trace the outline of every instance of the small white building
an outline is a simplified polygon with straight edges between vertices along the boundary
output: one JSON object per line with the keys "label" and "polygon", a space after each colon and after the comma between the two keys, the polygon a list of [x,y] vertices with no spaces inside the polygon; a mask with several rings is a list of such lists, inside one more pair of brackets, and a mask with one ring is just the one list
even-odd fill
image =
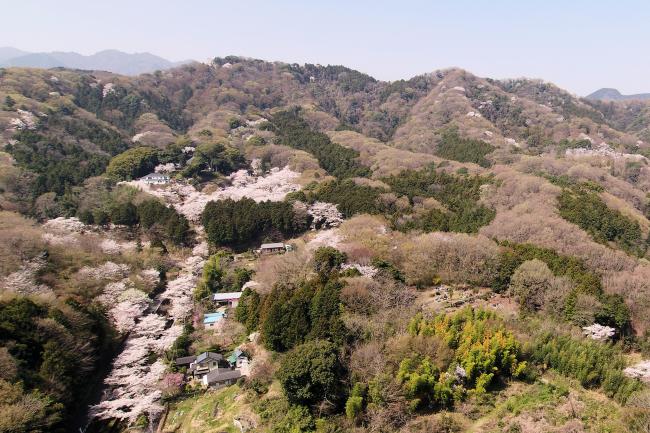
{"label": "small white building", "polygon": [[225,293],[217,293],[213,295],[213,300],[216,304],[221,305],[225,305],[233,308],[237,307],[240,298],[243,292],[227,292]]}
{"label": "small white building", "polygon": [[161,173],[151,173],[139,179],[139,180],[143,181],[147,184],[165,184],[169,183],[171,179],[168,175]]}
{"label": "small white building", "polygon": [[203,324],[206,329],[210,329],[218,327],[222,322],[225,317],[225,312],[216,312],[214,313],[208,313],[204,314]]}
{"label": "small white building", "polygon": [[263,243],[257,251],[260,254],[273,254],[282,253],[293,250],[293,247],[291,245],[282,243]]}

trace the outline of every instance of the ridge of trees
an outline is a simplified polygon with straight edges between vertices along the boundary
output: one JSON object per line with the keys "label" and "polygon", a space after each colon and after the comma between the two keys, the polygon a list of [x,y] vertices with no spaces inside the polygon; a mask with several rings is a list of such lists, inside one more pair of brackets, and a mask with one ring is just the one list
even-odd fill
{"label": "ridge of trees", "polygon": [[597,242],[605,244],[613,243],[626,252],[640,257],[644,256],[648,248],[647,239],[643,238],[639,223],[616,210],[609,208],[596,192],[580,187],[564,188],[558,199],[558,209],[560,216],[588,232]]}
{"label": "ridge of trees", "polygon": [[304,119],[300,117],[300,108],[294,109],[277,113],[270,120],[269,126],[277,135],[279,144],[306,151],[312,154],[318,161],[320,166],[331,175],[340,178],[360,176],[368,176],[370,172],[369,168],[361,165],[357,160],[358,152],[335,143],[324,133],[313,131]]}
{"label": "ridge of trees", "polygon": [[589,340],[578,340],[569,336],[545,332],[537,336],[531,347],[531,359],[537,363],[553,369],[565,375],[578,379],[582,386],[589,388],[600,388],[609,397],[614,399],[623,405],[633,392],[642,389],[643,385],[637,380],[629,378],[622,373],[626,363],[620,345],[616,345]]}

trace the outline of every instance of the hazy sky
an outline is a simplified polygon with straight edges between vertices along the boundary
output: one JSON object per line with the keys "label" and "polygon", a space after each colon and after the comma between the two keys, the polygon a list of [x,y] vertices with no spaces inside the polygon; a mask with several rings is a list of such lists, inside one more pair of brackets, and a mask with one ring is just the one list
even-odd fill
{"label": "hazy sky", "polygon": [[283,1],[115,0],[105,1],[83,0],[0,0],[0,46],[12,46],[28,51],[76,51],[87,55],[109,47],[133,53],[147,51],[173,60],[194,59],[201,60],[230,54],[300,63],[343,64],[385,80],[394,80],[450,66],[462,67],[478,75],[496,78],[520,77],[543,78],[582,96],[601,87],[616,87],[624,93],[650,92],[650,1],[636,0],[536,0],[372,1]]}

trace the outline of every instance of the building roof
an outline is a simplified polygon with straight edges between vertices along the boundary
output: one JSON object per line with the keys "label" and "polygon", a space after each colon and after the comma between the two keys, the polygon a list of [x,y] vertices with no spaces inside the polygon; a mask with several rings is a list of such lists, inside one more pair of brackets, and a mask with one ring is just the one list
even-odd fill
{"label": "building roof", "polygon": [[220,354],[212,352],[205,352],[201,354],[196,358],[196,363],[200,363],[204,361],[209,359],[219,361],[219,360],[223,360],[223,356]]}
{"label": "building roof", "polygon": [[241,356],[245,356],[243,351],[239,349],[235,349],[231,355],[227,358],[227,360],[230,364],[234,364],[239,357]]}
{"label": "building roof", "polygon": [[242,294],[242,292],[228,292],[224,293],[217,293],[213,295],[213,300],[216,301],[220,301],[235,300],[240,298]]}
{"label": "building roof", "polygon": [[185,357],[180,357],[175,360],[175,364],[179,366],[182,365],[187,365],[195,361],[197,357],[195,356],[189,356]]}
{"label": "building roof", "polygon": [[170,177],[168,175],[159,173],[151,173],[146,175],[141,178],[142,179],[146,180],[147,179],[158,179],[162,178],[166,179],[170,179]]}
{"label": "building roof", "polygon": [[207,315],[204,316],[204,318],[203,323],[206,324],[215,323],[223,319],[224,315],[222,312],[221,314]]}
{"label": "building roof", "polygon": [[224,369],[219,368],[211,371],[205,375],[205,379],[208,384],[222,382],[228,380],[237,379],[241,377],[242,375],[240,370],[236,370]]}
{"label": "building roof", "polygon": [[260,246],[260,249],[268,249],[285,248],[285,244],[283,243],[265,243]]}

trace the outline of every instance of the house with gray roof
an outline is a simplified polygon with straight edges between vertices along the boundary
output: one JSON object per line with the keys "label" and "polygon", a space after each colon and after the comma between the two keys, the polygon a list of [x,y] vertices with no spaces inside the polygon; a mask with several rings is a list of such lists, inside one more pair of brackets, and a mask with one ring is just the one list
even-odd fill
{"label": "house with gray roof", "polygon": [[235,383],[239,378],[243,377],[241,370],[222,369],[218,369],[211,371],[202,377],[202,384],[207,387],[219,388],[231,385]]}
{"label": "house with gray roof", "polygon": [[206,374],[214,370],[218,369],[220,364],[224,365],[224,357],[220,354],[212,352],[204,352],[196,357],[196,358],[190,365],[188,371],[190,373],[194,376],[194,378],[200,379]]}
{"label": "house with gray roof", "polygon": [[259,254],[263,255],[283,253],[287,251],[291,251],[292,249],[291,245],[286,244],[282,243],[263,243],[257,251]]}
{"label": "house with gray roof", "polygon": [[187,357],[182,357],[176,358],[175,362],[176,366],[188,366],[196,360],[197,356],[185,356]]}

